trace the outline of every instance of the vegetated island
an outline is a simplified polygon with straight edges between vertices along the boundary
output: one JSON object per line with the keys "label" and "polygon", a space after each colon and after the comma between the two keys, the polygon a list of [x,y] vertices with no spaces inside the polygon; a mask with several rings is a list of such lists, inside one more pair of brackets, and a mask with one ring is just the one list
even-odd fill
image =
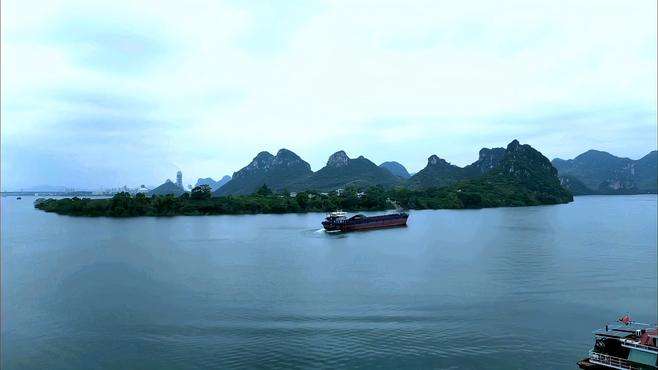
{"label": "vegetated island", "polygon": [[[76,198],[54,199],[39,199],[34,203],[37,209],[64,215],[125,217],[145,216],[203,215],[314,212],[340,209],[348,211],[374,211],[391,209],[397,206],[407,209],[455,209],[527,206],[567,203],[574,200],[572,194],[561,185],[556,170],[548,159],[528,145],[522,145],[516,139],[497,155],[497,160],[475,178],[462,175],[462,179],[445,186],[430,186],[426,188],[376,185],[363,188],[348,185],[343,189],[326,192],[306,191],[291,193],[286,190],[274,191],[264,183],[251,195],[216,195],[208,185],[197,186],[189,193],[185,192],[179,196],[169,195],[154,195],[150,197],[144,194],[117,193],[114,197],[105,199]],[[425,171],[426,180],[435,180],[432,176],[441,176],[441,169],[446,165],[433,156],[424,170],[432,170],[438,165],[439,170]]]}

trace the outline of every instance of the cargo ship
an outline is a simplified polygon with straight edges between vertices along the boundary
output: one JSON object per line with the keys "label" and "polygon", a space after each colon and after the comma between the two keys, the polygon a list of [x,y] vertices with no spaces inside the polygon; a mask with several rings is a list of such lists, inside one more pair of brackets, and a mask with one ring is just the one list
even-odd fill
{"label": "cargo ship", "polygon": [[358,214],[347,218],[347,213],[340,211],[329,213],[322,223],[323,226],[326,231],[339,231],[341,232],[356,231],[383,228],[405,226],[408,218],[408,214],[404,212],[398,212],[389,214],[373,216],[367,216],[360,214]]}
{"label": "cargo ship", "polygon": [[588,357],[576,363],[582,369],[620,369],[624,370],[645,369],[658,369],[658,326],[634,322],[629,316],[626,315],[618,319],[618,323],[606,326],[593,332],[595,339],[595,344]]}

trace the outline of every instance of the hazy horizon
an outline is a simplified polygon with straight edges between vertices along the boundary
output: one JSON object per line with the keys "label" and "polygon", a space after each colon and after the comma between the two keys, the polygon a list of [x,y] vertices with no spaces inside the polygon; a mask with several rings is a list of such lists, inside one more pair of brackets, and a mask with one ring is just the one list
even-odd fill
{"label": "hazy horizon", "polygon": [[424,167],[428,156],[435,154],[460,167],[475,161],[480,147],[505,147],[513,138],[531,145],[549,158],[570,159],[592,148],[637,160],[656,148],[656,1],[629,1],[550,2],[509,1],[504,3],[374,2],[343,3],[304,1],[260,3],[234,1],[212,2],[87,2],[79,1],[2,3],[1,156],[2,191],[46,185],[93,189],[121,185],[158,185],[182,169],[185,184],[194,184],[199,177],[221,178],[247,165],[258,152],[288,148],[304,158],[316,172],[333,152],[344,149],[352,158],[362,155],[376,163],[398,161],[414,173]]}

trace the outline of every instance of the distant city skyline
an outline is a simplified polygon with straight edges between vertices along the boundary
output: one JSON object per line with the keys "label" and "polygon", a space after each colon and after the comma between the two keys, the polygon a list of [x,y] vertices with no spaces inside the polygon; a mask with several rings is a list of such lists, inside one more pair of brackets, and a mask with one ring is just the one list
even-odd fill
{"label": "distant city skyline", "polygon": [[186,185],[204,177],[220,178],[246,166],[258,152],[289,148],[307,161],[316,172],[333,152],[344,149],[351,158],[363,155],[378,164],[396,160],[413,172],[420,170],[432,153],[460,166],[474,162],[481,147],[502,147],[515,138],[534,147],[550,158],[570,159],[589,149],[603,150],[620,157],[639,158],[656,149],[657,130],[656,97],[656,1],[513,1],[505,2],[367,1],[351,2],[297,1],[277,2],[203,1],[177,2],[77,1],[47,2],[42,1],[1,2],[1,75],[0,134],[2,191],[46,185],[88,189],[121,186],[158,185],[183,170]]}

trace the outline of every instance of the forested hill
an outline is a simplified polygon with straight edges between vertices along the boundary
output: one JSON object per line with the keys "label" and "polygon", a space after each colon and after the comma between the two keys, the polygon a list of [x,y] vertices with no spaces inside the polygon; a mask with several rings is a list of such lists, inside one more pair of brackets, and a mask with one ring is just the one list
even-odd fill
{"label": "forested hill", "polygon": [[[380,185],[365,187],[350,186],[340,191],[321,192],[313,191],[300,191],[293,196],[287,192],[274,191],[266,185],[261,185],[253,194],[232,196],[213,196],[210,187],[205,185],[194,188],[191,193],[184,193],[179,196],[170,195],[149,197],[143,194],[132,196],[127,193],[120,193],[110,199],[90,199],[70,198],[58,200],[52,199],[41,199],[35,202],[35,207],[44,211],[76,216],[113,216],[118,217],[137,216],[188,215],[330,211],[341,209],[350,211],[367,210],[381,210],[391,208],[396,204],[404,208],[415,209],[434,209],[447,208],[451,209],[520,206],[567,203],[573,200],[571,193],[561,186],[557,171],[546,157],[528,145],[522,145],[515,139],[504,149],[504,153],[495,166],[476,178],[460,180],[448,186],[419,189],[411,189],[399,186],[391,187]],[[340,155],[333,158],[328,165],[339,167],[348,165],[350,159]],[[372,164],[377,170],[386,170]]]}
{"label": "forested hill", "polygon": [[557,168],[563,184],[575,194],[631,194],[658,193],[658,152],[654,150],[638,160],[618,157],[604,151],[590,150],[572,159],[564,160],[557,158],[551,162]]}
{"label": "forested hill", "polygon": [[556,170],[548,159],[529,145],[522,145],[515,139],[507,147],[504,155],[499,164],[479,178],[461,182],[451,187],[463,194],[472,194],[471,198],[466,196],[465,206],[485,207],[551,204],[565,203],[573,201],[573,197],[571,193],[561,186]]}
{"label": "forested hill", "polygon": [[380,185],[388,188],[402,184],[403,180],[393,174],[388,170],[378,166],[373,162],[362,156],[355,158],[351,158],[343,151],[338,151],[330,156],[325,166],[309,176],[301,178],[291,183],[289,189],[295,191],[313,190],[322,191],[329,191],[349,187],[354,187],[364,189],[368,187]]}
{"label": "forested hill", "polygon": [[267,185],[269,188],[280,191],[288,187],[297,180],[305,178],[312,174],[310,165],[293,152],[286,149],[280,149],[275,156],[267,152],[261,152],[253,159],[249,165],[234,173],[230,181],[218,188],[215,192],[215,196],[236,195],[242,195],[251,194],[263,185]]}
{"label": "forested hill", "polygon": [[423,189],[446,186],[453,184],[461,180],[475,179],[485,174],[498,166],[501,162],[506,153],[506,148],[483,148],[479,151],[478,160],[463,168],[452,164],[441,158],[436,155],[429,156],[427,166],[411,177],[407,182],[407,186],[414,189]]}

